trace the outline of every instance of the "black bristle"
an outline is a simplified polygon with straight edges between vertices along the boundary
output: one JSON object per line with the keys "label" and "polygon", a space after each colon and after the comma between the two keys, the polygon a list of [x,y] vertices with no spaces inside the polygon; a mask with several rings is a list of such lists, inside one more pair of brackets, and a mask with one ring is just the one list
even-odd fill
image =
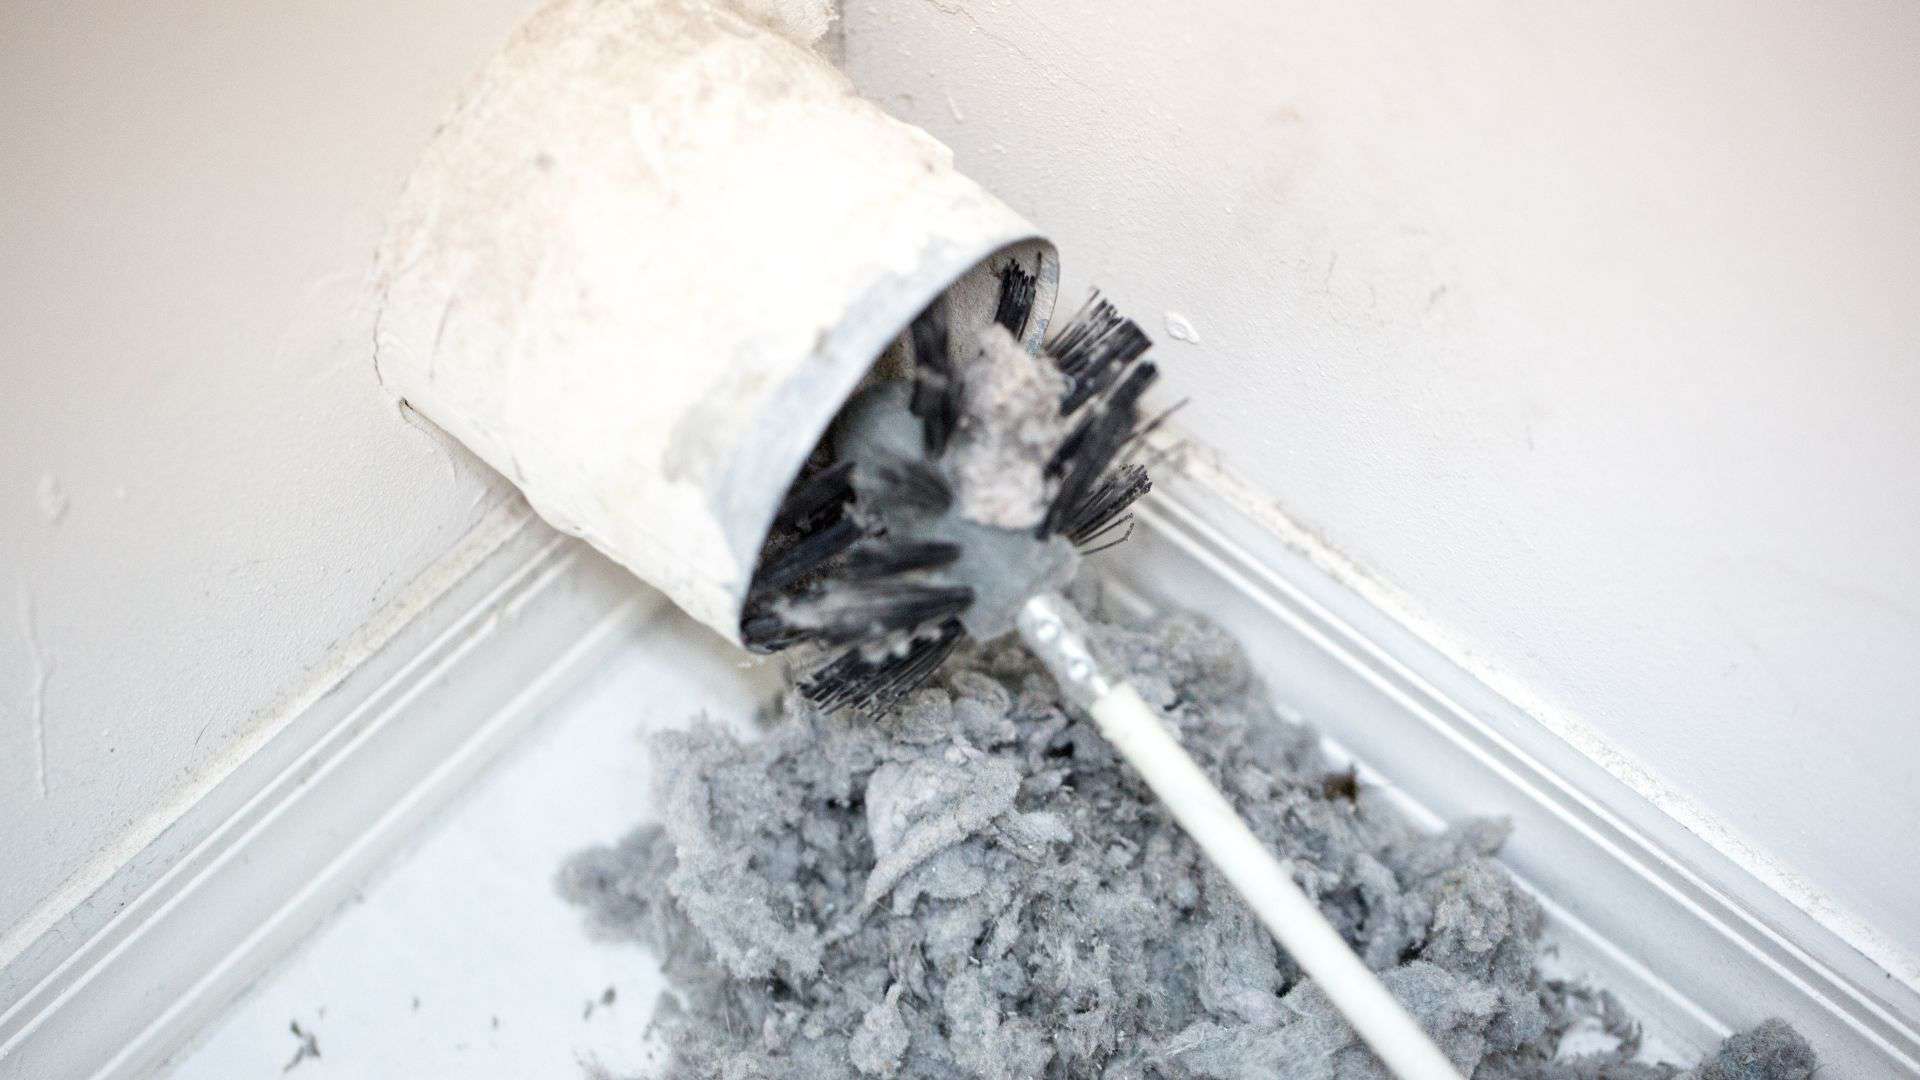
{"label": "black bristle", "polygon": [[1060,529],[1061,534],[1077,546],[1086,544],[1113,525],[1128,508],[1151,489],[1151,481],[1144,466],[1137,464],[1129,464],[1107,473],[1078,505],[1070,509]]}
{"label": "black bristle", "polygon": [[1083,423],[1085,430],[1076,441],[1070,456],[1057,460],[1062,476],[1061,484],[1040,528],[1041,537],[1064,532],[1068,523],[1077,518],[1097,489],[1108,466],[1132,433],[1137,422],[1138,400],[1157,377],[1157,367],[1149,361],[1134,365],[1120,382]]}
{"label": "black bristle", "polygon": [[820,668],[798,687],[802,697],[824,712],[849,706],[870,714],[883,709],[926,679],[952,651],[964,633],[958,620],[948,619],[927,634],[915,638],[902,649],[872,659],[860,648],[851,649]]}
{"label": "black bristle", "polygon": [[851,518],[842,518],[831,525],[802,537],[799,541],[762,564],[750,588],[750,595],[763,594],[783,589],[822,567],[827,562],[856,543],[864,534],[863,528]]}
{"label": "black bristle", "polygon": [[802,528],[823,511],[837,508],[853,496],[852,474],[854,465],[847,461],[819,471],[795,484],[776,513],[774,524],[774,530]]}
{"label": "black bristle", "polygon": [[1163,410],[1147,422],[1141,425],[1129,436],[1127,443],[1131,444],[1145,440],[1168,420],[1186,406],[1192,399],[1183,398],[1173,405]]}
{"label": "black bristle", "polygon": [[898,461],[872,466],[863,466],[855,479],[855,485],[861,493],[861,498],[871,505],[887,507],[891,511],[912,511],[928,515],[940,515],[952,505],[953,492],[944,477],[933,467],[920,462]]}
{"label": "black bristle", "polygon": [[964,629],[957,619],[949,619],[939,625],[931,638],[916,638],[901,661],[870,682],[858,707],[870,713],[883,709],[930,677],[964,636]]}
{"label": "black bristle", "polygon": [[749,609],[742,619],[740,627],[742,641],[752,651],[760,653],[778,652],[808,640],[813,636],[810,632],[787,623],[778,613],[762,605]]}
{"label": "black bristle", "polygon": [[914,320],[910,332],[914,352],[915,374],[910,406],[911,413],[922,421],[925,448],[929,457],[935,459],[941,456],[958,421],[960,408],[960,383],[950,355],[947,317],[943,299],[931,305]]}
{"label": "black bristle", "polygon": [[1118,537],[1093,547],[1082,549],[1080,553],[1082,557],[1088,557],[1110,549],[1126,542],[1132,537],[1135,521],[1134,515],[1129,514],[1119,519],[1095,535],[1096,537],[1114,528],[1124,527],[1122,534]]}
{"label": "black bristle", "polygon": [[1079,310],[1051,335],[1044,344],[1043,349],[1065,373],[1066,363],[1062,358],[1075,354],[1085,340],[1095,333],[1094,322],[1104,313],[1112,313],[1112,306],[1101,298],[1096,289],[1086,299]]}
{"label": "black bristle", "polygon": [[1065,471],[1068,465],[1077,456],[1089,433],[1095,426],[1102,414],[1094,410],[1083,416],[1055,450],[1047,465],[1046,472],[1049,477],[1057,476]]}
{"label": "black bristle", "polygon": [[1060,407],[1063,415],[1070,415],[1109,387],[1118,375],[1151,347],[1151,341],[1138,325],[1118,313],[1114,307],[1095,293],[1060,333],[1046,343],[1044,350],[1069,382]]}
{"label": "black bristle", "polygon": [[1026,271],[1016,260],[1010,259],[1000,271],[1000,288],[995,321],[1010,332],[1017,341],[1024,336],[1036,295],[1037,278]]}
{"label": "black bristle", "polygon": [[1062,403],[1062,413],[1072,414],[1092,398],[1106,391],[1116,377],[1151,347],[1151,340],[1130,320],[1124,320],[1113,332],[1101,338],[1091,351],[1092,355],[1074,380]]}
{"label": "black bristle", "polygon": [[851,550],[838,576],[848,581],[870,581],[902,574],[936,569],[950,565],[960,557],[962,551],[958,545],[934,541],[910,541],[879,539],[858,545]]}
{"label": "black bristle", "polygon": [[960,586],[882,580],[836,587],[792,601],[784,615],[787,622],[805,627],[819,640],[838,645],[870,641],[959,615],[971,605],[974,595],[972,589]]}
{"label": "black bristle", "polygon": [[[822,710],[880,711],[931,676],[966,634],[961,618],[975,602],[973,590],[953,583],[964,548],[945,539],[935,519],[950,512],[957,497],[940,460],[959,426],[962,389],[951,341],[945,298],[925,309],[907,331],[915,371],[907,406],[921,427],[924,455],[901,461],[883,453],[818,469],[788,491],[748,596],[740,628],[742,642],[755,651],[773,652],[798,646],[836,651],[797,687],[801,697]],[[1049,462],[1048,474],[1058,485],[1036,534],[1042,539],[1059,535],[1085,556],[1125,541],[1133,530],[1132,506],[1152,488],[1147,467],[1130,448],[1150,434],[1172,410],[1142,422],[1139,401],[1157,377],[1157,367],[1142,357],[1152,345],[1144,332],[1096,295],[1043,349],[1067,381],[1059,406],[1071,429]],[[1030,324],[1038,284],[1034,273],[1010,259],[998,267],[999,292],[994,321],[1019,338]]]}
{"label": "black bristle", "polygon": [[[1084,536],[1080,543],[1088,544],[1101,539],[1117,529],[1125,528],[1125,534],[1121,540],[1131,536],[1134,514],[1127,514],[1112,521],[1103,527]],[[1084,555],[1089,553],[1084,547],[1080,553]],[[1104,550],[1104,546],[1098,550]]]}
{"label": "black bristle", "polygon": [[[1047,475],[1056,476],[1063,472],[1067,464],[1075,457],[1089,432],[1100,419],[1103,414],[1101,410],[1091,410],[1084,414],[1056,449],[1047,466]],[[1183,399],[1156,415],[1150,420],[1135,427],[1121,443],[1123,447],[1145,439],[1187,404],[1190,399]]]}
{"label": "black bristle", "polygon": [[877,665],[864,660],[859,649],[851,649],[822,666],[799,685],[799,692],[803,698],[825,712],[831,712],[858,699]]}

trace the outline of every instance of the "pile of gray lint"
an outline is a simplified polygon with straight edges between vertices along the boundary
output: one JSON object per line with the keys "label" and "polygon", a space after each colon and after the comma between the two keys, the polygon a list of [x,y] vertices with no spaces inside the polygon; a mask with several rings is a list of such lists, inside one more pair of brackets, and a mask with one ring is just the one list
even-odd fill
{"label": "pile of gray lint", "polygon": [[[1287,1078],[1384,1077],[1382,1069],[1086,721],[1063,706],[1052,680],[1013,642],[963,647],[934,680],[882,717],[821,716],[791,694],[758,739],[740,741],[712,725],[657,735],[659,817],[614,848],[582,852],[561,873],[561,886],[605,932],[646,943],[661,959],[674,990],[656,1010],[675,1078]],[[1507,831],[1499,821],[1464,822],[1438,836],[1417,832],[1374,791],[1331,769],[1310,729],[1278,719],[1237,644],[1203,619],[1180,614],[1140,624],[1108,616],[1094,627],[1100,651],[1130,676],[1270,847],[1295,862],[1302,885],[1467,1076],[1803,1080],[1816,1066],[1806,1042],[1777,1020],[1728,1040],[1714,1058],[1690,1071],[1636,1063],[1638,1030],[1606,995],[1543,980],[1535,966],[1542,912],[1492,857]],[[1578,1056],[1555,1055],[1570,1030],[1609,1049]]]}

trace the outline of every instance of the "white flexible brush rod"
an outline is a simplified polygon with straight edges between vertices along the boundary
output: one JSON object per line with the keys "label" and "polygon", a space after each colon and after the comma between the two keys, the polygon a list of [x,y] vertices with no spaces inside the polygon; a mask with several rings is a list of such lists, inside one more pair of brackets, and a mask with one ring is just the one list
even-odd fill
{"label": "white flexible brush rod", "polygon": [[1017,617],[1021,637],[1056,677],[1066,697],[1088,710],[1098,730],[1143,777],[1147,784],[1298,965],[1317,984],[1377,1056],[1401,1080],[1460,1080],[1460,1075],[1425,1032],[1356,955],[1294,881],[1288,867],[1268,851],[1130,683],[1109,679],[1094,658],[1075,612],[1064,598],[1046,593],[1029,600]]}

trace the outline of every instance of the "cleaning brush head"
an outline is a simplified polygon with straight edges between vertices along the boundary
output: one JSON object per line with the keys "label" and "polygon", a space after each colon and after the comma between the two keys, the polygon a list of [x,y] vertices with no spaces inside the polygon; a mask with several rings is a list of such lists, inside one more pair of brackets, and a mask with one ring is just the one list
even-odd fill
{"label": "cleaning brush head", "polygon": [[803,697],[821,709],[878,710],[923,682],[963,638],[991,639],[1014,629],[1016,613],[1032,596],[1059,589],[1071,579],[1082,557],[1124,540],[1131,523],[1130,506],[1152,487],[1145,464],[1132,460],[1140,442],[1142,397],[1158,377],[1145,332],[1096,295],[1034,355],[1018,343],[1032,314],[1036,277],[1010,258],[999,269],[994,321],[970,345],[950,335],[944,296],[919,315],[902,337],[913,366],[910,379],[875,380],[851,400],[780,508],[751,585],[740,627],[743,642],[760,652],[806,649],[813,664],[799,686]]}

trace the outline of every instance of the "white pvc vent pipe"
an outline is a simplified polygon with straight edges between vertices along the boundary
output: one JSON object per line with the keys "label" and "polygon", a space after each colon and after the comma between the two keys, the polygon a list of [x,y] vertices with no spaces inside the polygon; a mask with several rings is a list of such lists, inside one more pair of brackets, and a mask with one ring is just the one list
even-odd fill
{"label": "white pvc vent pipe", "polygon": [[971,348],[997,297],[988,260],[1007,252],[1040,278],[1028,344],[1036,349],[1050,317],[1058,277],[1054,251],[1022,217],[955,170],[947,147],[860,98],[842,75],[807,49],[719,7],[682,0],[558,0],[526,23],[470,89],[411,177],[379,257],[384,295],[376,336],[376,369],[387,387],[515,482],[542,516],[623,564],[705,624],[736,641],[745,592],[776,506],[832,417],[896,335],[935,297],[955,285],[950,323],[956,346]]}

